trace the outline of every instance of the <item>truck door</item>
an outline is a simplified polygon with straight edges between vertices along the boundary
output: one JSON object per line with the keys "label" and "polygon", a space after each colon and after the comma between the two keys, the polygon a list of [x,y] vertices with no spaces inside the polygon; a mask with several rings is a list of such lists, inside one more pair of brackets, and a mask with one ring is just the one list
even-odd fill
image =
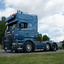
{"label": "truck door", "polygon": [[19,39],[22,39],[28,36],[28,23],[26,22],[22,22],[18,25],[20,26],[19,30],[20,28],[19,33]]}
{"label": "truck door", "polygon": [[19,34],[20,38],[27,38],[34,37],[34,32],[33,27],[31,22],[30,22],[24,21],[26,22],[21,22],[20,25],[21,23],[20,28]]}

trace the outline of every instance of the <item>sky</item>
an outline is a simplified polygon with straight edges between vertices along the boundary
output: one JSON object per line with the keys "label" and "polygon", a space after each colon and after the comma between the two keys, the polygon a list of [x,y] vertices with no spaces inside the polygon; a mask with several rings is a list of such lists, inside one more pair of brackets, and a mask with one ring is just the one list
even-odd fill
{"label": "sky", "polygon": [[43,36],[45,34],[49,36],[51,40],[53,40],[57,42],[60,41],[64,40],[64,0],[0,0],[0,18],[3,16],[7,17],[12,14],[17,12],[17,10],[20,10],[25,13],[34,14],[38,16],[38,32],[42,34]]}

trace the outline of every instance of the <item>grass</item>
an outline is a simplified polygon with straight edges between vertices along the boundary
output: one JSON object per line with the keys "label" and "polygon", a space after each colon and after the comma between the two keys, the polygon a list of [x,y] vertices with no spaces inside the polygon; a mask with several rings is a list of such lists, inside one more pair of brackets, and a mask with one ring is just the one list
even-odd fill
{"label": "grass", "polygon": [[15,56],[0,56],[0,64],[64,64],[64,52],[62,53],[56,53],[50,54],[52,53],[46,54],[28,54]]}

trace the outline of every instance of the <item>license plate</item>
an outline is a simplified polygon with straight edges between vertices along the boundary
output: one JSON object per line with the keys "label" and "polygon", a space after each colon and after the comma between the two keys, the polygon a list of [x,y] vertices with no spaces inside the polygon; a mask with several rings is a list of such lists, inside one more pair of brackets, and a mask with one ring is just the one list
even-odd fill
{"label": "license plate", "polygon": [[19,48],[17,49],[21,49],[23,48]]}

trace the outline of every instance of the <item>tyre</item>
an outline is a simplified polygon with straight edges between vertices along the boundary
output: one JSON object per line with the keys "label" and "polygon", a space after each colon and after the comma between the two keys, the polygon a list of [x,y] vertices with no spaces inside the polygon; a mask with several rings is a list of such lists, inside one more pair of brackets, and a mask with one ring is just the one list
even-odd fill
{"label": "tyre", "polygon": [[10,52],[13,52],[13,50],[10,50]]}
{"label": "tyre", "polygon": [[16,50],[15,49],[15,53],[18,53],[20,51]]}
{"label": "tyre", "polygon": [[50,51],[50,44],[48,42],[45,46],[45,51]]}
{"label": "tyre", "polygon": [[6,48],[4,51],[7,52]]}
{"label": "tyre", "polygon": [[52,50],[55,51],[57,50],[57,44],[54,43],[52,46]]}
{"label": "tyre", "polygon": [[25,42],[24,46],[23,51],[29,53],[27,52],[32,52],[34,49],[32,42],[28,41],[26,42]]}

